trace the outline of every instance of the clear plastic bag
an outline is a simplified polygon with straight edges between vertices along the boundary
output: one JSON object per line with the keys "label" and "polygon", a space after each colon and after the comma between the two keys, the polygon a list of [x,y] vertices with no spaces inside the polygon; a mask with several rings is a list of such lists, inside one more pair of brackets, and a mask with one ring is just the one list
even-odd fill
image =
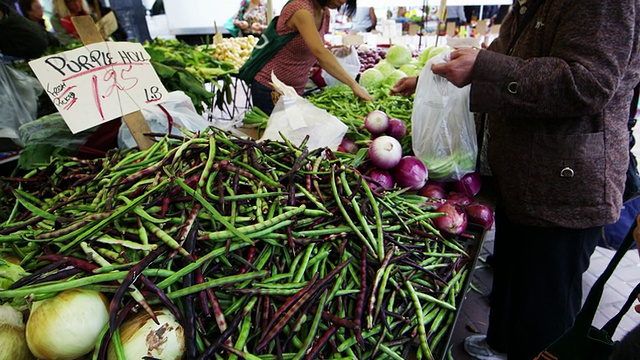
{"label": "clear plastic bag", "polygon": [[414,154],[426,164],[430,178],[447,181],[459,179],[466,174],[474,171],[478,153],[477,138],[473,113],[469,111],[469,97],[470,85],[460,88],[452,84],[446,79],[433,73],[430,69],[432,64],[446,62],[450,52],[444,52],[430,59],[424,67],[420,75],[415,94],[412,116],[412,145]]}
{"label": "clear plastic bag", "polygon": [[4,110],[0,120],[0,137],[12,139],[18,146],[23,146],[18,130],[20,126],[32,121],[37,117],[38,107],[38,98],[44,89],[37,79],[26,74],[4,63],[0,54],[0,108]]}
{"label": "clear plastic bag", "polygon": [[98,127],[93,127],[77,133],[73,135],[59,111],[37,119],[33,121],[20,126],[19,131],[20,138],[25,147],[39,145],[48,145],[76,151],[83,145],[89,137]]}
{"label": "clear plastic bag", "polygon": [[[360,70],[361,64],[359,57],[357,52],[353,46],[347,47],[342,46],[331,49],[332,52],[338,61],[349,75],[353,78],[357,76]],[[328,73],[326,70],[323,70],[321,75],[327,87],[334,86],[341,83],[341,82]]]}
{"label": "clear plastic bag", "polygon": [[306,146],[310,150],[326,147],[332,150],[337,149],[347,131],[348,127],[340,120],[323,109],[317,107],[296,93],[295,89],[280,82],[272,72],[272,81],[275,90],[282,94],[279,98],[269,119],[264,132],[259,141],[269,140],[282,141],[283,137],[295,145],[299,145],[309,136]]}
{"label": "clear plastic bag", "polygon": [[[166,100],[161,104],[141,109],[142,113],[148,124],[152,132],[167,134],[169,127],[168,117],[164,110],[166,110],[171,116],[173,123],[192,132],[201,132],[207,129],[211,124],[203,116],[198,113],[189,97],[183,91],[174,91],[169,93]],[[125,122],[124,121],[119,130],[118,137],[118,147],[122,149],[133,148],[138,146]],[[172,125],[171,133],[177,135],[184,135],[178,127]]]}

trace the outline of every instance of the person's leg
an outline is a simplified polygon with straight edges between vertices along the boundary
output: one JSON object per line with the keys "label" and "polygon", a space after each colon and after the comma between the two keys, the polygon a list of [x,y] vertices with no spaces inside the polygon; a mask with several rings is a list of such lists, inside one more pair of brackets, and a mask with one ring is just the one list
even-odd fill
{"label": "person's leg", "polygon": [[518,275],[513,273],[510,268],[509,258],[517,254],[518,246],[522,249],[522,244],[511,239],[517,238],[519,229],[513,223],[509,221],[499,201],[495,211],[495,230],[494,247],[492,257],[492,267],[494,271],[490,301],[489,325],[487,335],[487,343],[495,350],[502,353],[507,353],[509,341],[509,328],[508,317],[511,307],[511,293],[510,284],[514,281],[513,277]]}
{"label": "person's leg", "polygon": [[271,95],[272,89],[259,83],[255,80],[251,86],[252,103],[254,107],[257,107],[268,115],[272,115],[271,114],[275,106]]}
{"label": "person's leg", "polygon": [[[494,303],[491,304],[490,333],[489,343],[497,338],[495,330],[508,331],[508,359],[513,360],[531,360],[572,326],[582,302],[582,276],[589,266],[589,260],[596,246],[601,229],[599,227],[580,230],[557,228],[542,228],[512,224],[511,239],[502,239],[503,243],[508,242],[505,248],[509,250],[496,255],[496,260],[505,266],[501,271],[507,271],[510,276],[505,280],[507,293],[502,293],[502,297],[507,299],[506,305],[499,303],[495,306],[506,306],[503,308],[495,308],[496,311],[505,311],[506,315],[498,313],[494,314]],[[493,321],[498,321],[499,328],[495,328]],[[498,341],[495,346],[502,346]]]}

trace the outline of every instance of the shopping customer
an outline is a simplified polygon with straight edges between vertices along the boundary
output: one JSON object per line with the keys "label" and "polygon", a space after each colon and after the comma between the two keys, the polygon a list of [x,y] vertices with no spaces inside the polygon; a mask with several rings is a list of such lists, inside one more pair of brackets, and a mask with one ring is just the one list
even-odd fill
{"label": "shopping customer", "polygon": [[241,0],[240,8],[233,22],[234,25],[240,29],[239,35],[242,36],[249,36],[247,35],[260,36],[264,31],[268,25],[267,18],[267,4],[262,0]]}
{"label": "shopping customer", "polygon": [[295,89],[299,94],[303,93],[309,76],[310,70],[316,62],[326,71],[335,78],[350,87],[356,97],[369,101],[373,99],[364,88],[359,85],[344,69],[324,43],[324,36],[329,30],[330,15],[329,10],[346,6],[348,15],[356,8],[356,0],[291,0],[283,8],[277,20],[276,29],[279,35],[297,32],[298,34],[275,54],[256,75],[251,88],[253,104],[268,114],[272,112],[274,105],[271,95],[273,88],[270,83],[272,71],[279,80]]}
{"label": "shopping customer", "polygon": [[4,58],[11,57],[21,59],[31,59],[39,57],[46,51],[49,46],[47,32],[42,27],[26,18],[17,12],[14,7],[0,2],[0,52]]}
{"label": "shopping customer", "polygon": [[44,17],[44,10],[42,5],[39,0],[18,0],[18,6],[23,15],[28,19],[40,25],[46,29],[46,23]]}
{"label": "shopping customer", "polygon": [[[51,21],[52,25],[59,40],[63,46],[75,41],[81,41],[74,24],[71,19],[76,16],[83,16],[90,15],[97,22],[101,16],[108,14],[112,10],[98,2],[98,8],[93,8],[88,4],[86,0],[54,0]],[[117,29],[111,36],[112,38],[119,41],[127,40],[128,36],[125,30],[119,25]]]}
{"label": "shopping customer", "polygon": [[28,19],[42,27],[46,31],[45,34],[47,37],[49,47],[55,47],[60,45],[60,43],[56,36],[47,29],[47,25],[44,18],[44,14],[43,7],[39,0],[18,0],[18,6],[23,15]]}
{"label": "shopping customer", "polygon": [[[627,121],[633,89],[640,78],[640,56],[639,47],[640,4],[635,0],[550,0],[544,1],[522,0],[517,2],[502,24],[499,36],[486,50],[458,49],[451,53],[450,61],[430,67],[432,71],[460,87],[470,84],[470,111],[488,114],[488,162],[498,189],[495,228],[494,259],[494,276],[490,303],[491,307],[487,335],[474,335],[465,340],[465,350],[478,359],[531,360],[570,327],[582,304],[582,275],[588,267],[603,225],[615,222],[620,214],[629,156],[629,136]],[[405,93],[415,89],[415,78],[397,84],[394,92]]]}
{"label": "shopping customer", "polygon": [[355,12],[351,17],[351,23],[352,25],[350,30],[353,32],[370,32],[376,28],[377,24],[377,19],[374,7],[358,7]]}

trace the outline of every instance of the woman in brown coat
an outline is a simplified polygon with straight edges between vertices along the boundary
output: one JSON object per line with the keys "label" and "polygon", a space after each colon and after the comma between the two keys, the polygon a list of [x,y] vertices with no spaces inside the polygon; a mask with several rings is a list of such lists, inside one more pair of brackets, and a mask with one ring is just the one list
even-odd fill
{"label": "woman in brown coat", "polygon": [[[603,225],[615,222],[620,214],[629,154],[628,112],[633,90],[640,77],[639,43],[640,5],[639,0],[518,0],[504,21],[498,37],[487,50],[459,49],[452,52],[450,61],[433,66],[430,70],[459,86],[470,85],[470,111],[488,114],[488,163],[498,188],[494,252],[494,277],[488,334],[468,338],[464,346],[475,358],[521,360],[531,360],[572,325],[582,301],[582,275],[596,246]],[[395,92],[406,93],[415,88],[415,79],[408,79],[396,84]]]}

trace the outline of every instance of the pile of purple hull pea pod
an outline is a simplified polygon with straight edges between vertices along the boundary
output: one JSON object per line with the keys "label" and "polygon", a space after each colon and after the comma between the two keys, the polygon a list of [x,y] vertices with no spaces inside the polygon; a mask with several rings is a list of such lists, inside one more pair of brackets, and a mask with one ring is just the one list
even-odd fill
{"label": "pile of purple hull pea pod", "polygon": [[[428,194],[400,186],[381,188],[365,170],[366,166],[353,166],[353,155],[327,149],[308,150],[304,144],[270,141],[258,142],[211,128],[207,132],[180,137],[157,134],[156,143],[147,150],[115,150],[100,159],[57,158],[49,164],[16,177],[1,179],[3,195],[0,201],[0,305],[19,314],[15,328],[18,335],[8,352],[33,354],[41,358],[132,359],[151,358],[174,359],[369,359],[443,358],[449,351],[448,341],[473,260],[469,244],[479,241],[474,234],[448,230],[436,223],[453,216]],[[68,346],[64,334],[76,334]]]}

